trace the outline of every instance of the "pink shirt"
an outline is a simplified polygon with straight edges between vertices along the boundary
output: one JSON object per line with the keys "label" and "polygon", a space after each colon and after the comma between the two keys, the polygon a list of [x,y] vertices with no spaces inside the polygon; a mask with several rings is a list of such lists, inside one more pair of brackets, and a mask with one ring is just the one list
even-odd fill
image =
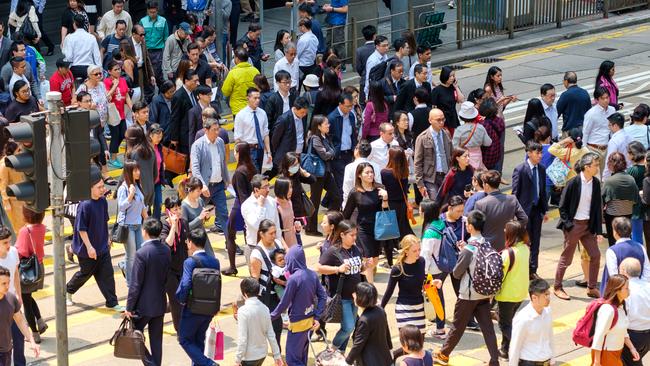
{"label": "pink shirt", "polygon": [[362,138],[366,139],[369,135],[375,137],[380,135],[379,127],[381,123],[389,122],[389,110],[388,105],[384,102],[384,112],[376,112],[372,101],[368,101],[365,109],[363,115]]}
{"label": "pink shirt", "polygon": [[41,224],[35,224],[33,225],[27,225],[21,228],[18,234],[15,245],[20,258],[26,258],[30,256],[35,252],[39,262],[43,263],[44,251],[44,242],[45,234],[47,229],[45,225]]}

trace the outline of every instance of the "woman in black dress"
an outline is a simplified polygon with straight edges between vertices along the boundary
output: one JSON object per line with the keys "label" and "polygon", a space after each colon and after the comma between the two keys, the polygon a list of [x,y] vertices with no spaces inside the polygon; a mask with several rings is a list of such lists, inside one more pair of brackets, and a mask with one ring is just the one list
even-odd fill
{"label": "woman in black dress", "polygon": [[399,240],[394,240],[384,241],[384,249],[388,265],[392,267],[393,263],[392,249],[397,247],[397,243],[407,235],[413,234],[407,215],[408,185],[408,165],[405,153],[401,147],[391,147],[389,150],[389,161],[387,167],[381,170],[381,177],[389,198],[389,206],[391,210],[395,210],[396,212],[400,235]]}
{"label": "woman in black dress", "polygon": [[355,209],[358,211],[357,222],[359,228],[357,242],[362,250],[364,259],[367,259],[367,267],[365,273],[368,282],[374,283],[374,268],[377,264],[379,255],[381,248],[379,241],[375,240],[374,234],[375,218],[376,212],[388,207],[388,195],[385,189],[375,181],[375,173],[371,164],[366,162],[361,162],[357,167],[355,174],[355,190],[349,194],[343,214],[346,219],[350,219]]}
{"label": "woman in black dress", "polygon": [[280,166],[280,175],[291,180],[293,190],[291,198],[295,219],[301,221],[302,225],[306,225],[308,213],[306,210],[304,200],[308,199],[303,189],[302,184],[313,184],[316,182],[316,178],[301,167],[300,160],[297,153],[292,152],[288,152],[282,160]]}
{"label": "woman in black dress", "polygon": [[237,167],[232,176],[232,184],[236,194],[235,200],[232,207],[228,221],[228,235],[226,239],[226,246],[229,260],[230,268],[222,272],[226,276],[236,276],[238,272],[235,263],[235,257],[236,253],[243,254],[242,250],[235,244],[236,231],[245,231],[245,227],[243,219],[241,215],[241,203],[245,201],[252,193],[251,179],[257,172],[250,155],[250,148],[248,144],[241,142],[235,145],[234,152],[235,159],[237,160]]}
{"label": "woman in black dress", "polygon": [[465,98],[457,84],[457,80],[455,76],[455,72],[450,66],[445,66],[441,68],[440,77],[440,84],[433,89],[431,95],[431,101],[432,105],[442,110],[445,116],[445,129],[446,127],[453,138],[454,129],[459,126],[459,122],[456,107],[456,103],[462,103]]}
{"label": "woman in black dress", "polygon": [[322,80],[322,89],[317,93],[313,115],[319,114],[327,116],[338,107],[339,101],[339,97],[341,94],[341,89],[338,76],[334,70],[330,68],[326,68],[323,73]]}
{"label": "woman in black dress", "polygon": [[393,113],[392,120],[393,125],[395,130],[395,138],[401,148],[407,153],[407,158],[409,153],[406,151],[410,150],[410,154],[412,154],[414,145],[414,138],[409,128],[409,120],[407,112],[402,110],[398,110]]}

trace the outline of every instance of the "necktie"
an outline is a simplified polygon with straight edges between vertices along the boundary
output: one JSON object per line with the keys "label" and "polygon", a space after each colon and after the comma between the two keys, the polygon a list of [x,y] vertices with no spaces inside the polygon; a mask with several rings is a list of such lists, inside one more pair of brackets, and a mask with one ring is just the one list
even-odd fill
{"label": "necktie", "polygon": [[196,102],[194,97],[192,93],[191,92],[189,93],[188,94],[191,101],[191,103],[193,107],[196,106]]}
{"label": "necktie", "polygon": [[258,118],[256,114],[256,111],[252,111],[254,120],[255,127],[255,131],[258,144],[258,148],[263,150],[264,148],[264,142],[261,133],[261,131]]}
{"label": "necktie", "polygon": [[397,93],[399,92],[399,86],[398,82],[394,82],[394,86]]}
{"label": "necktie", "polygon": [[386,146],[387,152],[390,148],[391,146],[392,145],[387,143]]}
{"label": "necktie", "polygon": [[539,187],[538,170],[536,165],[532,170],[533,176],[533,188],[534,192],[533,199],[533,205],[537,205],[539,198]]}
{"label": "necktie", "polygon": [[441,171],[443,172],[447,172],[448,170],[448,165],[445,156],[443,141],[442,136],[442,131],[437,132],[438,148],[437,154],[439,154],[441,162]]}

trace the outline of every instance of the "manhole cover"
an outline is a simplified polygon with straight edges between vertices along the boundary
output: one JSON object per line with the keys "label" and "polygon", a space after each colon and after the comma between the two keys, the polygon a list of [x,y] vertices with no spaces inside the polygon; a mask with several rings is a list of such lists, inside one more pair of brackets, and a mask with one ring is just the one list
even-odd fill
{"label": "manhole cover", "polygon": [[504,59],[495,57],[483,57],[485,58],[480,58],[475,60],[475,61],[488,64],[497,62],[504,61]]}
{"label": "manhole cover", "polygon": [[611,52],[616,50],[618,49],[614,48],[605,47],[603,48],[597,49],[597,50],[605,52]]}

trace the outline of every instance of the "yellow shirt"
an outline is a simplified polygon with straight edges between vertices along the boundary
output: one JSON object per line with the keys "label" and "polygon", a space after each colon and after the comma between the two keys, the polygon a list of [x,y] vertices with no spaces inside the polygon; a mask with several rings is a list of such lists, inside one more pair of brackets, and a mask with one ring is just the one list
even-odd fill
{"label": "yellow shirt", "polygon": [[253,81],[254,77],[260,72],[257,69],[247,62],[240,62],[230,70],[222,86],[223,95],[229,98],[229,102],[233,115],[237,114],[242,109],[247,105],[247,90],[251,87],[257,87]]}
{"label": "yellow shirt", "polygon": [[520,302],[528,298],[530,248],[525,243],[520,242],[511,247],[514,252],[514,263],[510,272],[507,272],[510,265],[510,258],[507,247],[501,253],[504,267],[503,271],[505,276],[501,289],[495,297],[497,301],[504,302]]}

